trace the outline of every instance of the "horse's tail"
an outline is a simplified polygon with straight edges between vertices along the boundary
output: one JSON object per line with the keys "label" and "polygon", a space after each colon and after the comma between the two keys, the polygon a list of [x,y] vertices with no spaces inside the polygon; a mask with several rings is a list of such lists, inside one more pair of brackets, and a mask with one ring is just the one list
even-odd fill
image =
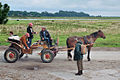
{"label": "horse's tail", "polygon": [[70,48],[68,41],[69,41],[69,38],[67,38],[66,42],[67,48]]}

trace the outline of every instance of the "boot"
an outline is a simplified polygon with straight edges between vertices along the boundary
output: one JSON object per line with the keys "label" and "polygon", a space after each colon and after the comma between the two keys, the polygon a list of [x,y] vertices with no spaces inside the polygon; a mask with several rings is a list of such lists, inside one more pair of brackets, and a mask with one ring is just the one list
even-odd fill
{"label": "boot", "polygon": [[81,69],[80,71],[77,71],[79,72],[74,75],[82,75],[83,73]]}
{"label": "boot", "polygon": [[28,58],[27,54],[25,57],[26,58]]}
{"label": "boot", "polygon": [[28,54],[26,54],[25,58],[28,58]]}

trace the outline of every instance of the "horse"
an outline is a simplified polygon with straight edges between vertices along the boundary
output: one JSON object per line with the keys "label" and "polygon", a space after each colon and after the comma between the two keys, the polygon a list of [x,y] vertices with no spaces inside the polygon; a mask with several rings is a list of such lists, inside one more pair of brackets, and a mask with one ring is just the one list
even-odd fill
{"label": "horse", "polygon": [[[68,58],[67,56],[68,60],[72,60],[72,57],[71,52],[75,46],[75,44],[78,43],[76,42],[81,40],[83,43],[84,44],[89,44],[93,43],[98,39],[96,38],[101,38],[105,39],[106,37],[102,31],[101,30],[97,30],[99,31],[92,33],[89,35],[88,35],[81,37],[76,36],[68,37],[66,41],[68,51],[67,49],[67,54]],[[92,60],[90,59],[90,55],[91,47],[93,47],[93,44],[89,46],[87,46],[88,55],[87,56],[88,61]]]}

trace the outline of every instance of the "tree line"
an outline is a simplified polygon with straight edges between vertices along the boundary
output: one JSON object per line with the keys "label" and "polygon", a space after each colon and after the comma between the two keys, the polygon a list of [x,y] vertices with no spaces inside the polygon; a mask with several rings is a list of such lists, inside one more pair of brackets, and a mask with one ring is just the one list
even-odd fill
{"label": "tree line", "polygon": [[54,13],[50,13],[46,11],[45,12],[37,13],[39,12],[34,12],[20,11],[9,11],[8,14],[9,17],[90,17],[90,15],[86,13],[82,12],[68,11],[64,11],[60,10],[59,12]]}

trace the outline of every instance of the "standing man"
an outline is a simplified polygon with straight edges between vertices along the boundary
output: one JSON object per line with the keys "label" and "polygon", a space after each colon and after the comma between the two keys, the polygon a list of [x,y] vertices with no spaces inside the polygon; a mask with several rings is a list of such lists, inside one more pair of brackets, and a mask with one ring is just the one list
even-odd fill
{"label": "standing man", "polygon": [[82,62],[83,58],[83,54],[81,53],[81,49],[82,41],[78,41],[75,46],[74,55],[74,60],[77,61],[78,73],[74,74],[77,75],[82,75],[83,73],[83,66]]}
{"label": "standing man", "polygon": [[36,34],[36,32],[34,32],[32,26],[34,25],[31,23],[29,23],[29,26],[27,28],[27,33],[29,33],[30,37],[28,37],[28,47],[30,48],[32,42],[33,36],[33,34]]}
{"label": "standing man", "polygon": [[45,26],[42,26],[42,30],[40,32],[40,37],[42,41],[46,41],[48,43],[48,47],[52,47],[52,40],[50,35],[48,31],[47,31]]}
{"label": "standing man", "polygon": [[[86,46],[90,46],[94,44],[93,43],[84,45],[82,43],[82,41],[78,41],[75,46],[74,55],[74,60],[77,61],[78,73],[74,74],[77,75],[82,75],[83,73],[83,54],[85,54],[81,51],[84,51],[84,48],[86,48]],[[83,48],[82,46],[83,46],[85,47]]]}
{"label": "standing man", "polygon": [[[27,28],[27,34],[28,32],[30,36],[28,38],[28,44],[27,42],[29,49],[32,43],[33,35],[33,34],[37,34],[37,32],[34,32],[32,26],[34,25],[31,23],[29,23],[29,26]],[[26,59],[28,57],[26,53]]]}

